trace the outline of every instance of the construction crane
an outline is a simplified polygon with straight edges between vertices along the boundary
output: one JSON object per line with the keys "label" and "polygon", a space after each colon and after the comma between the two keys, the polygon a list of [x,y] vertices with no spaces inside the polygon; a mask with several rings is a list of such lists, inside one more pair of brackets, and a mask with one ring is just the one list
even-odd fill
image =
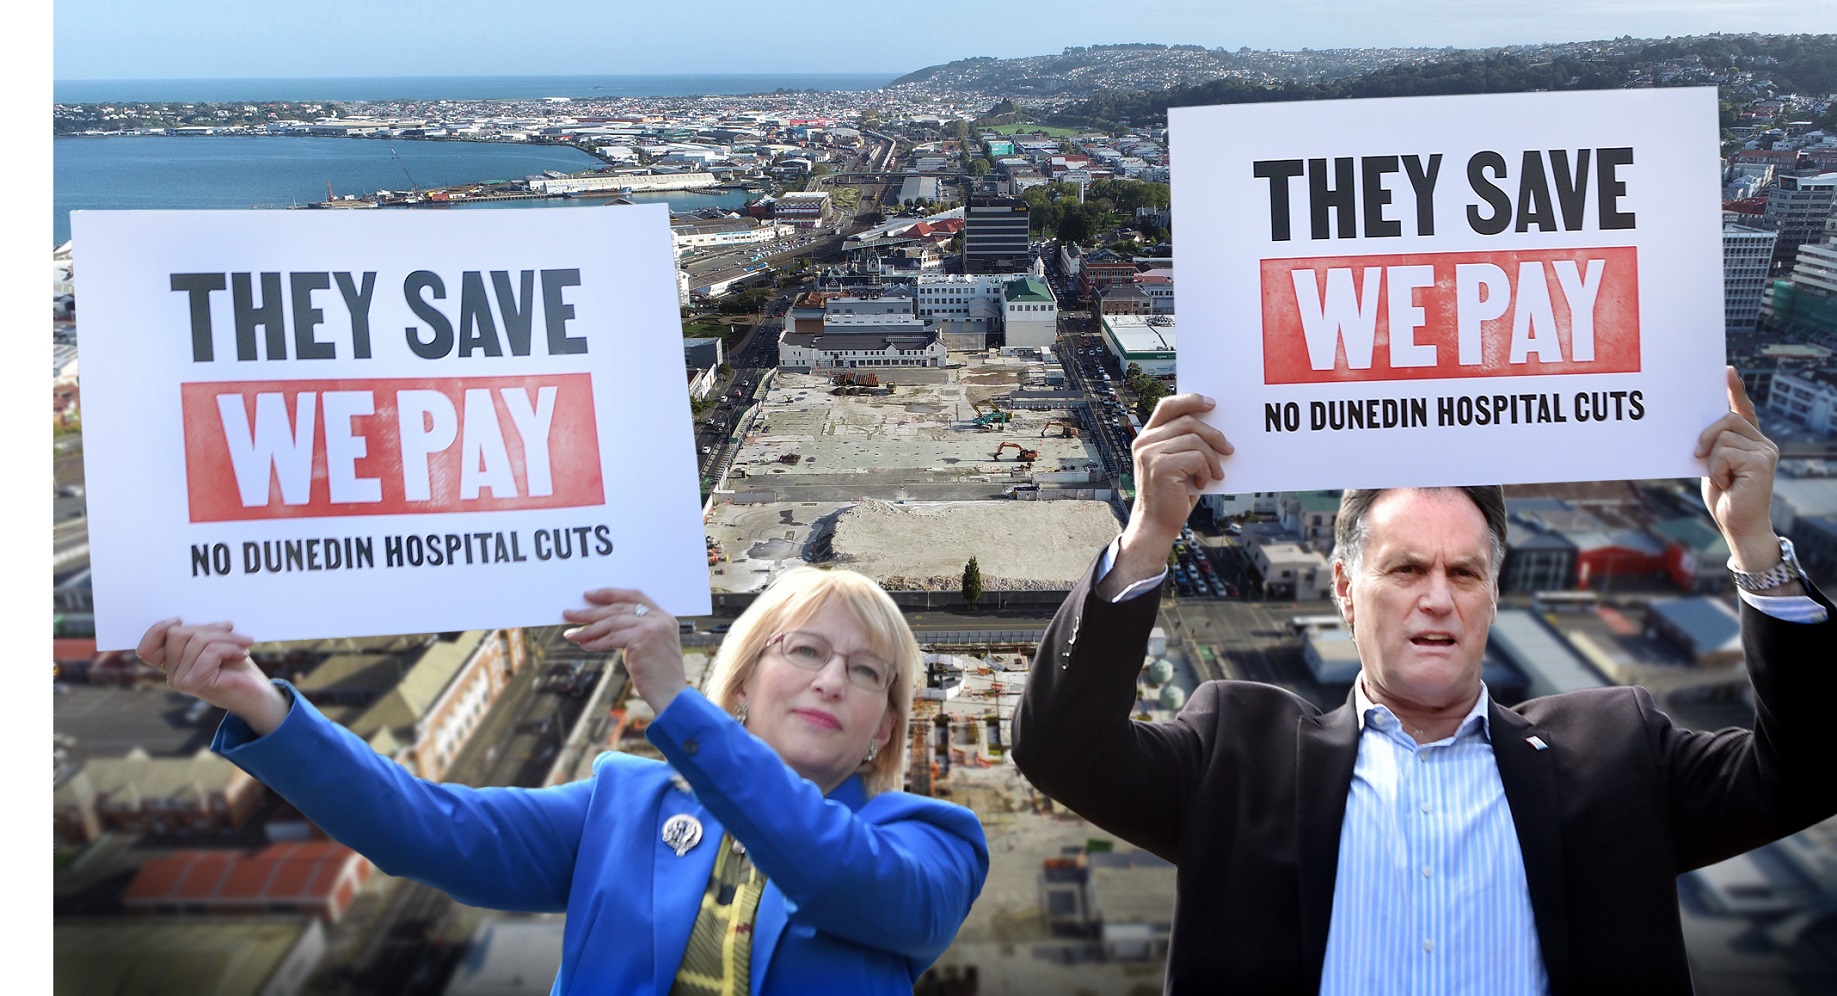
{"label": "construction crane", "polygon": [[418,184],[412,176],[392,145],[390,149],[392,157],[410,181],[411,185],[411,193],[418,193]]}
{"label": "construction crane", "polygon": [[1039,451],[1026,448],[1017,442],[1008,441],[1000,444],[994,454],[993,459],[999,461],[1003,452],[1009,447],[1013,447],[1018,451],[1017,460],[1021,462],[1030,463],[1039,457]]}

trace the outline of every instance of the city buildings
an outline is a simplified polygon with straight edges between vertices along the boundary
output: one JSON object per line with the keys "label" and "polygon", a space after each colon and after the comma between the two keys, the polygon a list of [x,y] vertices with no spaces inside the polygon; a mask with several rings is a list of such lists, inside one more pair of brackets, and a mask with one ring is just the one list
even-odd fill
{"label": "city buildings", "polygon": [[1010,273],[1025,272],[1031,264],[1029,208],[1025,200],[1015,197],[971,196],[966,203],[964,213],[965,226],[962,258],[963,272],[973,274]]}
{"label": "city buildings", "polygon": [[1753,332],[1760,317],[1763,295],[1778,233],[1773,231],[1732,223],[1725,223],[1723,233],[1725,310],[1725,329],[1728,334]]}
{"label": "city buildings", "polygon": [[1777,372],[1771,379],[1771,391],[1767,397],[1767,404],[1799,424],[1821,433],[1837,435],[1837,371],[1813,368]]}
{"label": "city buildings", "polygon": [[1131,364],[1138,365],[1143,372],[1152,376],[1171,377],[1175,374],[1176,340],[1175,320],[1173,316],[1139,315],[1106,315],[1101,318],[1102,341],[1120,371],[1126,371]]}
{"label": "city buildings", "polygon": [[1790,273],[1785,279],[1772,281],[1766,288],[1764,300],[1764,319],[1771,328],[1816,344],[1837,345],[1837,241],[1806,243],[1799,248],[1797,259]]}
{"label": "city buildings", "polygon": [[1057,342],[1058,310],[1050,289],[1044,280],[1031,276],[1011,280],[1004,285],[1003,300],[1004,344],[1009,347],[1051,347]]}
{"label": "city buildings", "polygon": [[776,208],[776,218],[780,223],[799,229],[825,228],[834,223],[834,214],[830,194],[820,192],[789,192],[778,198]]}
{"label": "city buildings", "polygon": [[204,749],[188,757],[154,757],[138,746],[122,757],[95,757],[53,789],[56,835],[68,842],[92,842],[103,832],[208,835],[240,829],[267,794],[266,788],[228,761]]}
{"label": "city buildings", "polygon": [[1801,246],[1823,240],[1837,200],[1837,173],[1826,173],[1813,176],[1783,175],[1776,186],[1768,189],[1762,225],[1780,234],[1775,256],[1777,270],[1789,267],[1796,262]]}

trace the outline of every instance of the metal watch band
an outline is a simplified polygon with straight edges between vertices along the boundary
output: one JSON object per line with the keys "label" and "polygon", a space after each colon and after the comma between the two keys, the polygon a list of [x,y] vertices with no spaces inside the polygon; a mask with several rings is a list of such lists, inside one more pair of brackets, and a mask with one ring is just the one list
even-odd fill
{"label": "metal watch band", "polygon": [[1732,556],[1727,564],[1736,587],[1749,592],[1755,593],[1773,589],[1803,578],[1803,572],[1797,560],[1795,552],[1789,539],[1779,538],[1781,562],[1768,570],[1757,573],[1748,573],[1737,570]]}

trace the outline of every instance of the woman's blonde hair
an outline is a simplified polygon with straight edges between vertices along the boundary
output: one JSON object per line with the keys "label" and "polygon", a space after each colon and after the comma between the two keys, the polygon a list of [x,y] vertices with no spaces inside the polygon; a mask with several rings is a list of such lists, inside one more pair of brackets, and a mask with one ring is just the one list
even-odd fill
{"label": "woman's blonde hair", "polygon": [[801,626],[828,604],[841,604],[860,625],[872,651],[894,667],[886,704],[896,715],[891,736],[873,760],[859,767],[868,796],[901,787],[904,774],[912,696],[920,661],[918,646],[898,606],[873,580],[850,570],[796,567],[781,576],[734,622],[713,662],[706,696],[729,713],[739,708],[742,690],[772,638]]}

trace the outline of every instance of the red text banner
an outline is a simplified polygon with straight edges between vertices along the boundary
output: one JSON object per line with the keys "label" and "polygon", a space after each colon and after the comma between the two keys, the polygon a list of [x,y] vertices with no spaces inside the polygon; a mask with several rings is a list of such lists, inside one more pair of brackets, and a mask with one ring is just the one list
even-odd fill
{"label": "red text banner", "polygon": [[190,521],[201,522],[357,515],[464,512],[599,506],[605,502],[590,375],[578,373],[535,376],[189,383],[181,384]]}
{"label": "red text banner", "polygon": [[1640,371],[1637,252],[1633,247],[1435,253],[1261,260],[1261,283],[1265,382],[1270,385],[1567,374],[1627,373]]}

